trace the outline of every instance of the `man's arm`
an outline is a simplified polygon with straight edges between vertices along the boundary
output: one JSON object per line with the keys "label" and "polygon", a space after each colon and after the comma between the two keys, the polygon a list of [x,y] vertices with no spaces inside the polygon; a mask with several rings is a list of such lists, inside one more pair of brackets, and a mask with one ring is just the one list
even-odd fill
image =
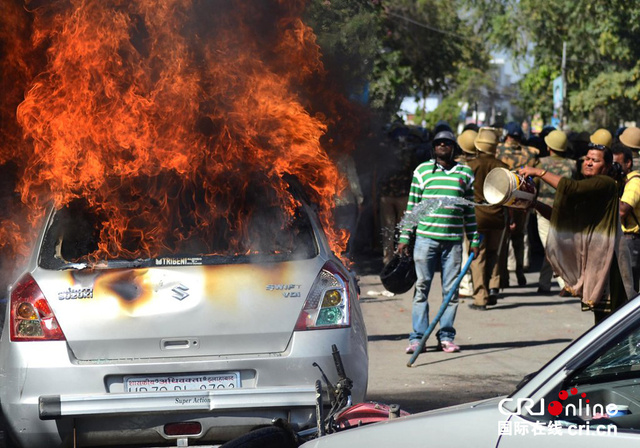
{"label": "man's arm", "polygon": [[640,175],[634,175],[629,179],[627,181],[620,202],[619,211],[620,217],[623,218],[633,213],[634,207],[640,200]]}
{"label": "man's arm", "polygon": [[630,205],[625,202],[621,201],[620,200],[619,213],[621,218],[623,218],[627,216],[633,209]]}
{"label": "man's arm", "polygon": [[[475,258],[479,255],[480,236],[477,230],[477,222],[475,212],[475,206],[465,205],[463,207],[463,217],[464,231],[470,243],[469,252],[473,254]],[[475,178],[472,178],[468,184],[464,197],[473,203],[475,197],[474,192],[474,186]]]}

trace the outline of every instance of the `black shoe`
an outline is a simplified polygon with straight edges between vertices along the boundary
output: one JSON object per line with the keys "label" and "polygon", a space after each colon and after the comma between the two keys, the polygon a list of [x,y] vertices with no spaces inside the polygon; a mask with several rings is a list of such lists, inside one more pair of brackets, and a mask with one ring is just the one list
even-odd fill
{"label": "black shoe", "polygon": [[490,290],[489,288],[489,296],[495,296],[497,298],[499,295],[499,289],[495,288],[491,288]]}
{"label": "black shoe", "polygon": [[478,305],[471,303],[470,305],[469,303],[469,308],[475,310],[482,311],[486,311],[487,309],[486,305]]}
{"label": "black shoe", "polygon": [[552,290],[540,287],[537,289],[537,293],[541,295],[547,295],[551,294],[551,291]]}
{"label": "black shoe", "polygon": [[494,295],[490,296],[489,296],[487,300],[487,305],[492,306],[497,304],[498,297]]}
{"label": "black shoe", "polygon": [[527,282],[526,278],[524,274],[525,273],[519,272],[521,273],[516,273],[517,278],[518,286],[526,286]]}

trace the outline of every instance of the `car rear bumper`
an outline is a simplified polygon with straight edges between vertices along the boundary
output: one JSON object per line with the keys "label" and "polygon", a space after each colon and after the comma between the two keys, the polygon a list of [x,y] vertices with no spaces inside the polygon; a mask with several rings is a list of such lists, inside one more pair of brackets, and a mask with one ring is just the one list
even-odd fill
{"label": "car rear bumper", "polygon": [[155,412],[232,410],[239,409],[313,407],[315,403],[315,387],[281,387],[277,388],[253,389],[242,389],[207,391],[148,392],[142,393],[87,395],[74,394],[70,395],[39,396],[39,417],[44,420],[94,415],[105,415],[116,414],[120,415]]}
{"label": "car rear bumper", "polygon": [[[336,381],[330,345],[336,344],[342,355],[347,375],[354,381],[353,402],[363,401],[366,392],[368,362],[366,345],[348,329],[298,332],[294,334],[286,352],[228,357],[182,359],[168,371],[168,360],[124,360],[112,361],[104,360],[88,363],[74,360],[64,341],[17,343],[3,341],[0,370],[3,380],[0,384],[0,403],[11,433],[24,446],[57,446],[73,434],[82,446],[121,446],[124,441],[144,444],[161,443],[170,438],[162,431],[165,423],[194,420],[202,422],[204,433],[198,436],[199,444],[208,440],[224,442],[257,426],[267,424],[274,418],[283,418],[299,429],[314,425],[315,395],[314,385],[321,372],[311,364],[318,362],[332,382]],[[242,388],[230,390],[128,393],[123,388],[123,377],[130,375],[153,375],[202,372],[240,371]],[[185,398],[178,404],[176,398]]]}

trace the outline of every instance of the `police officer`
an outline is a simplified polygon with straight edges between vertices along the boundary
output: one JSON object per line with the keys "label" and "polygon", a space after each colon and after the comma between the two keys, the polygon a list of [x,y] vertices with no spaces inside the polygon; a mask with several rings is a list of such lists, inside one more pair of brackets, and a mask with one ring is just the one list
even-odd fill
{"label": "police officer", "polygon": [[458,145],[462,152],[462,154],[456,158],[457,163],[461,163],[468,164],[467,162],[476,158],[476,154],[477,152],[475,147],[474,142],[478,134],[475,130],[467,129],[460,134],[457,139]]}
{"label": "police officer", "polygon": [[640,169],[640,128],[634,126],[632,127],[627,127],[622,133],[619,138],[620,143],[627,147],[631,149],[633,157],[632,158],[632,166]]}
{"label": "police officer", "polygon": [[[503,218],[502,206],[498,205],[475,207],[475,211],[478,230],[483,236],[478,254],[472,262],[471,267],[473,282],[473,303],[468,307],[475,310],[484,310],[497,303],[500,283],[498,264],[501,243],[505,232],[505,222]],[[474,185],[474,198],[477,203],[486,202],[484,194],[484,182],[486,177],[491,170],[497,168],[507,168],[506,164],[496,159],[495,155],[498,142],[498,136],[495,128],[487,127],[481,127],[474,142],[478,153],[477,157],[469,162],[475,178]]]}
{"label": "police officer", "polygon": [[[547,146],[549,156],[540,158],[536,166],[546,171],[563,177],[572,178],[576,178],[576,165],[575,161],[566,157],[566,153],[568,141],[566,134],[558,130],[554,130],[547,135],[544,140]],[[551,284],[553,271],[548,261],[545,256],[540,272],[538,293],[543,294],[549,294],[551,290]],[[537,201],[553,207],[555,195],[555,188],[537,178],[535,179],[538,192]],[[546,250],[546,242],[550,224],[549,220],[537,213],[537,224],[539,236],[543,246]],[[565,285],[561,277],[556,277],[561,290],[561,296]]]}
{"label": "police officer", "polygon": [[[511,217],[510,238],[505,243],[500,256],[500,267],[501,287],[509,287],[509,274],[507,257],[512,258],[519,287],[526,285],[526,278],[524,274],[525,265],[528,267],[528,238],[526,238],[527,225],[529,213],[514,209]],[[504,142],[498,146],[496,158],[507,164],[511,171],[526,166],[534,166],[540,153],[539,149],[523,145],[523,130],[517,122],[510,122],[505,125],[504,130],[506,134]],[[510,241],[512,247],[508,246]]]}
{"label": "police officer", "polygon": [[625,178],[624,190],[620,200],[620,213],[622,228],[624,235],[623,241],[627,244],[631,260],[634,288],[637,292],[640,286],[640,171],[633,171],[637,155],[640,148],[640,129],[636,127],[630,127],[625,129],[619,138],[619,143],[612,146],[614,161],[621,165]]}
{"label": "police officer", "polygon": [[[473,160],[477,157],[477,151],[475,145],[475,140],[478,134],[477,130],[470,128],[468,128],[461,133],[457,138],[457,142],[462,154],[457,157],[456,162],[468,165]],[[473,296],[473,286],[471,273],[469,270],[461,280],[459,287],[459,297],[469,297]],[[462,264],[465,264],[469,255],[468,253],[469,241],[465,238],[463,242],[463,253]]]}

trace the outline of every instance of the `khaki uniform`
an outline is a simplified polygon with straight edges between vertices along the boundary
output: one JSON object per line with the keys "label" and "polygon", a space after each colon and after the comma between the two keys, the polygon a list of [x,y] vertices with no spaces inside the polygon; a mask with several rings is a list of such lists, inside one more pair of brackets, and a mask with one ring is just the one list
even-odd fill
{"label": "khaki uniform", "polygon": [[[577,171],[577,165],[574,160],[556,155],[551,155],[540,159],[535,166],[557,175],[568,178],[575,179]],[[556,190],[545,182],[540,180],[539,178],[535,178],[536,185],[538,192],[537,200],[547,205],[552,206],[555,198],[555,194]]]}
{"label": "khaki uniform", "polygon": [[469,162],[477,157],[478,156],[474,155],[464,153],[464,154],[457,156],[454,160],[458,163],[466,165],[469,165]]}
{"label": "khaki uniform", "polygon": [[[463,277],[460,283],[459,288],[459,297],[471,297],[473,294],[473,288],[471,270],[468,270]],[[468,165],[470,161],[476,159],[476,154],[463,153],[455,158],[456,162],[461,164]],[[463,242],[463,248],[462,265],[464,266],[469,256],[469,242],[465,234]]]}
{"label": "khaki uniform", "polygon": [[522,145],[507,145],[506,143],[498,144],[496,158],[502,161],[508,165],[510,170],[518,169],[525,166],[534,166],[540,154],[539,149]]}
{"label": "khaki uniform", "polygon": [[[500,266],[501,286],[505,287],[509,286],[509,264],[514,265],[519,284],[524,282],[524,273],[525,263],[528,267],[528,249],[527,226],[529,213],[519,210],[513,209],[511,215],[512,222],[515,223],[515,230],[511,232],[503,251],[500,255]],[[516,170],[525,166],[535,166],[540,153],[538,149],[524,145],[503,143],[498,145],[496,158],[507,164],[510,170]],[[509,247],[509,239],[512,247]]]}
{"label": "khaki uniform", "polygon": [[[479,249],[478,256],[472,261],[471,266],[473,285],[473,296],[475,305],[482,306],[489,304],[489,290],[498,289],[500,284],[498,265],[499,248],[505,225],[502,206],[489,206],[475,207],[478,230],[483,236]],[[474,170],[474,197],[476,202],[480,203],[485,201],[483,190],[484,180],[491,170],[498,167],[503,168],[508,167],[492,155],[486,154],[479,154],[477,158],[469,162],[469,166]]]}
{"label": "khaki uniform", "polygon": [[[549,172],[566,178],[575,179],[577,175],[577,166],[574,160],[555,155],[541,158],[536,166]],[[537,178],[535,180],[538,191],[538,201],[552,207],[554,202],[556,190],[545,182]],[[548,261],[545,256],[542,264],[539,277],[539,289],[544,292],[550,291],[553,271]],[[539,236],[545,251],[550,224],[549,220],[539,214],[536,214],[538,231]],[[561,277],[556,277],[559,286],[562,290],[566,284]]]}

